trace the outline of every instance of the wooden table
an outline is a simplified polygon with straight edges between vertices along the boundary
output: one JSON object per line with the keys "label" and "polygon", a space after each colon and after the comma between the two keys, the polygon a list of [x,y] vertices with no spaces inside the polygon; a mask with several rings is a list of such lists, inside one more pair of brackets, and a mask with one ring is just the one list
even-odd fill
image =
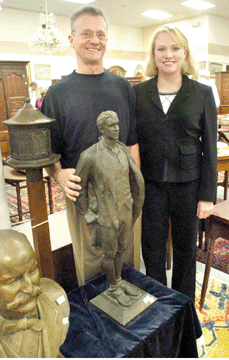
{"label": "wooden table", "polygon": [[206,241],[210,244],[207,250],[208,252],[207,260],[206,264],[205,269],[203,284],[201,295],[200,304],[200,312],[203,307],[209,279],[211,265],[214,249],[215,240],[220,237],[229,240],[229,200],[226,200],[215,205],[213,214],[208,218],[207,218],[205,223],[206,225]]}
{"label": "wooden table", "polygon": [[[3,171],[5,182],[15,187],[16,189],[18,213],[14,215],[11,215],[11,219],[12,218],[16,216],[19,216],[20,223],[23,219],[23,214],[29,213],[27,211],[23,213],[21,199],[20,190],[26,187],[27,187],[25,171],[19,171],[7,165],[3,165]],[[52,191],[51,178],[48,174],[44,168],[43,171],[43,178],[44,182],[47,182],[48,188],[48,193],[50,210],[50,214],[54,214],[54,208],[53,204]]]}
{"label": "wooden table", "polygon": [[229,125],[228,127],[226,126],[222,126],[220,127],[219,127],[217,131],[218,133],[218,141],[222,141],[227,140],[225,141],[229,143]]}
{"label": "wooden table", "polygon": [[217,118],[218,122],[220,126],[225,125],[229,125],[229,114],[224,114],[226,115],[218,115]]}
{"label": "wooden table", "polygon": [[227,198],[228,179],[229,179],[228,175],[229,173],[229,146],[226,148],[222,149],[218,149],[217,156],[217,161],[218,159],[217,166],[217,172],[223,171],[225,174],[223,182],[219,183],[216,184],[218,185],[222,185],[224,188],[224,200],[228,199]]}
{"label": "wooden table", "polygon": [[218,141],[220,141],[222,139],[229,141],[229,115],[218,115],[217,120],[219,125],[218,128]]}
{"label": "wooden table", "polygon": [[227,194],[228,182],[229,164],[229,146],[223,148],[219,148],[220,141],[217,144],[217,161],[218,159],[217,166],[217,172],[222,171],[224,171],[224,180],[221,182],[217,182],[217,186],[221,184],[224,188],[224,200],[227,200]]}

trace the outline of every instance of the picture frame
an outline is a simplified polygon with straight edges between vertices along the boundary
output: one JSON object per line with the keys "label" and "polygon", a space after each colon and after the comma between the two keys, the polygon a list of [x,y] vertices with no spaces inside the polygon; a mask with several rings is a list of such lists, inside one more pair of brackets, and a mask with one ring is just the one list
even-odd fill
{"label": "picture frame", "polygon": [[218,63],[214,63],[212,62],[210,63],[209,64],[209,69],[211,77],[214,77],[216,72],[221,72],[223,68],[223,64]]}
{"label": "picture frame", "polygon": [[197,80],[198,78],[198,74],[201,69],[205,69],[206,67],[206,61],[200,61],[202,62],[197,62],[196,71],[192,78],[193,80]]}
{"label": "picture frame", "polygon": [[201,70],[206,68],[206,61],[200,61],[202,62],[198,62],[198,70]]}
{"label": "picture frame", "polygon": [[50,80],[51,78],[51,65],[38,64],[34,64],[35,78],[37,80]]}

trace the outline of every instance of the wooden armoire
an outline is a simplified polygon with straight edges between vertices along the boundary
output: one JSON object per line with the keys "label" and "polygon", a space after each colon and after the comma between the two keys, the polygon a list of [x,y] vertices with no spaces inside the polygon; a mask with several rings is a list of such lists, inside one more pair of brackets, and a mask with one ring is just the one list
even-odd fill
{"label": "wooden armoire", "polygon": [[229,114],[229,72],[217,72],[215,75],[215,82],[219,95],[220,101],[220,105],[218,109],[218,113],[221,114]]}
{"label": "wooden armoire", "polygon": [[7,61],[0,61],[0,144],[2,153],[2,157],[6,157],[10,155],[9,137],[6,125],[2,123],[5,120],[10,118],[15,115],[18,110],[23,107],[25,102],[25,98],[29,96],[28,87],[28,80],[27,69],[29,62]]}

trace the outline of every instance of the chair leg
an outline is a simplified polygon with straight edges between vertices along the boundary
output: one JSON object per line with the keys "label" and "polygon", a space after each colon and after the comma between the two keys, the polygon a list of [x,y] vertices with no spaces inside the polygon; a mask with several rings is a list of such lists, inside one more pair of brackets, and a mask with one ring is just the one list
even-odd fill
{"label": "chair leg", "polygon": [[210,243],[210,245],[208,251],[207,263],[206,263],[204,276],[202,289],[201,293],[200,306],[199,310],[202,311],[202,310],[204,303],[207,290],[209,277],[210,273],[211,265],[213,254],[214,246],[216,238],[212,232],[211,231],[211,219],[208,219],[206,222],[206,231],[205,235],[208,239]]}
{"label": "chair leg", "polygon": [[19,221],[22,221],[23,220],[22,211],[22,207],[20,193],[20,186],[18,182],[15,182],[16,189],[17,201],[18,211]]}
{"label": "chair leg", "polygon": [[47,177],[48,192],[49,202],[50,210],[50,214],[53,214],[54,212],[53,198],[52,195],[52,183],[51,176]]}
{"label": "chair leg", "polygon": [[227,200],[227,196],[228,182],[228,171],[225,171],[224,180],[224,185],[223,183],[224,189],[224,200]]}
{"label": "chair leg", "polygon": [[203,244],[203,240],[204,224],[204,220],[200,219],[199,223],[198,234],[199,235],[198,238],[198,248],[202,249]]}

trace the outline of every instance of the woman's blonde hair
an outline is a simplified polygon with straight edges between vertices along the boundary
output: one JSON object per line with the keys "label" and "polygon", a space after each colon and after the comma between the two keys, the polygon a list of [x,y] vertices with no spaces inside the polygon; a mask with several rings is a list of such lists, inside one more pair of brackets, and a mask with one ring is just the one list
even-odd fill
{"label": "woman's blonde hair", "polygon": [[196,72],[196,65],[193,56],[190,51],[187,37],[184,34],[181,30],[176,27],[170,25],[166,25],[156,30],[151,41],[150,48],[147,61],[145,73],[147,77],[152,77],[156,76],[158,72],[157,69],[154,58],[155,45],[159,35],[163,32],[164,32],[168,33],[175,42],[180,45],[185,49],[187,49],[187,56],[183,63],[181,70],[182,75],[183,74],[190,75],[194,75]]}

